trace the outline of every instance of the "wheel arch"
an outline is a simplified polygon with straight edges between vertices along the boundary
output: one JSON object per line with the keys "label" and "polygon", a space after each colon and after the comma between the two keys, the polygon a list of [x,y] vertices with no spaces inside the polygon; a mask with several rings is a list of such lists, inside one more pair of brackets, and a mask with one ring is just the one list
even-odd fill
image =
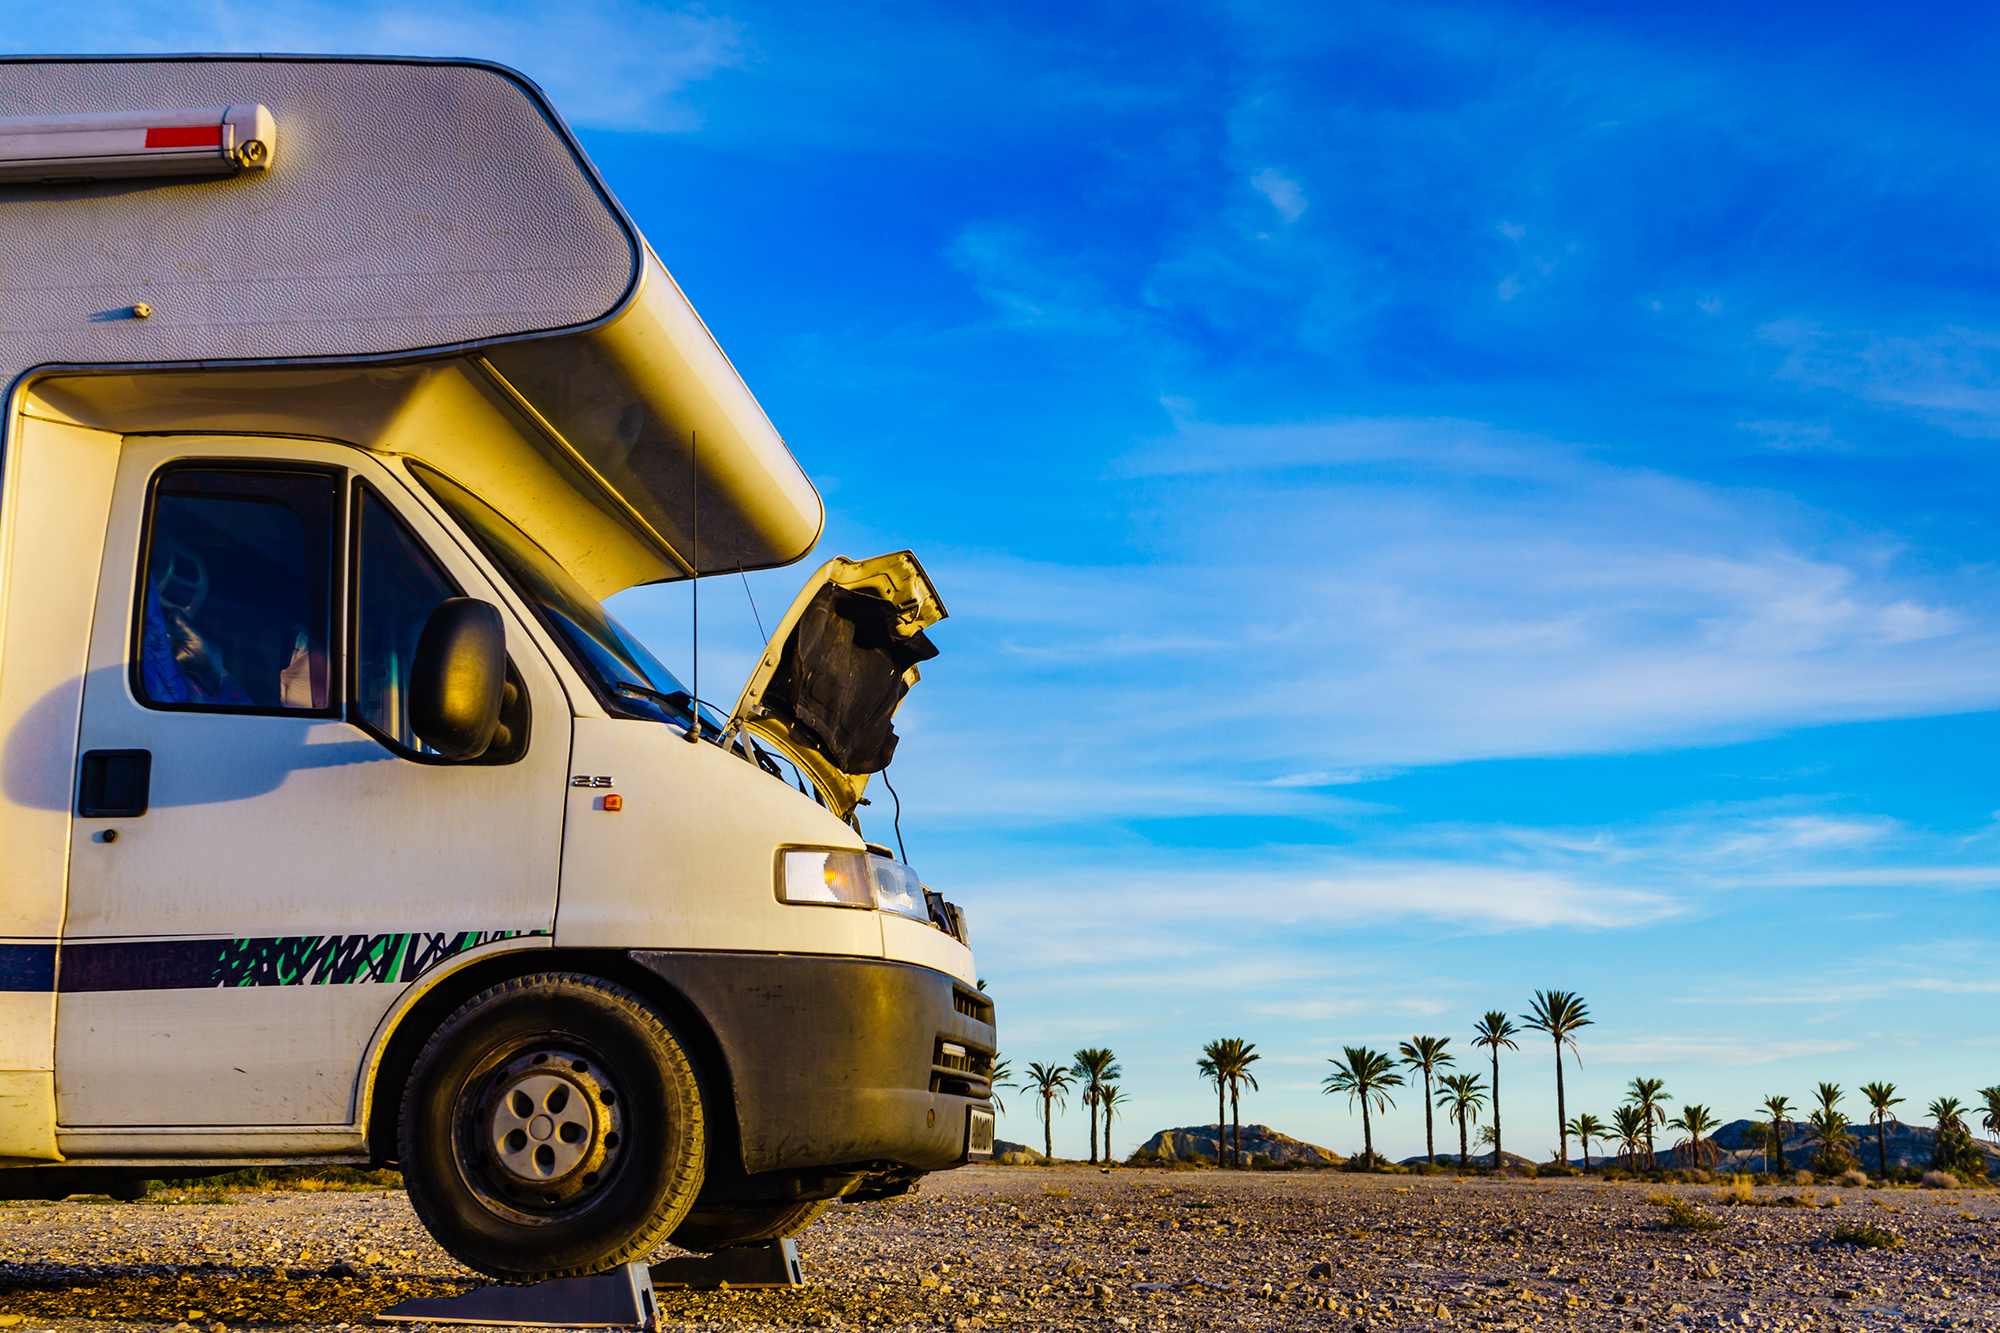
{"label": "wheel arch", "polygon": [[717,1036],[706,1017],[674,986],[621,951],[552,948],[518,950],[491,955],[440,977],[415,1000],[406,1004],[388,1034],[364,1086],[366,1096],[361,1117],[371,1164],[376,1169],[399,1166],[397,1143],[404,1088],[425,1043],[460,1005],[489,987],[536,973],[567,972],[587,975],[625,987],[659,1009],[685,1043],[687,1055],[703,1095],[705,1121],[711,1126],[709,1152],[741,1167],[734,1082]]}

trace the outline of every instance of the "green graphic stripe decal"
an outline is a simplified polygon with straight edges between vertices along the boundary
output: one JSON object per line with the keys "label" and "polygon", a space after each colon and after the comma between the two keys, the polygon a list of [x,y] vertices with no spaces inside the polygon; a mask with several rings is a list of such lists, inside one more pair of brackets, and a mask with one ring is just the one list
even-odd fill
{"label": "green graphic stripe decal", "polygon": [[548,930],[474,931],[69,944],[62,946],[58,968],[58,990],[66,992],[389,983],[407,983],[448,959],[494,941],[549,937]]}

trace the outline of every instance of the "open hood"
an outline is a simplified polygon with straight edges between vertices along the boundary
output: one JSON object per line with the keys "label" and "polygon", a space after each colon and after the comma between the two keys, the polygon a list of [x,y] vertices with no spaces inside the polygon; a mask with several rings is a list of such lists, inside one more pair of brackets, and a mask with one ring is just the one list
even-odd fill
{"label": "open hood", "polygon": [[778,625],[728,720],[726,735],[742,730],[774,745],[812,776],[835,814],[849,820],[872,774],[888,768],[898,743],[891,719],[919,675],[918,664],[938,655],[923,631],[948,615],[925,571],[910,551],[900,551],[857,562],[838,556],[816,570]]}

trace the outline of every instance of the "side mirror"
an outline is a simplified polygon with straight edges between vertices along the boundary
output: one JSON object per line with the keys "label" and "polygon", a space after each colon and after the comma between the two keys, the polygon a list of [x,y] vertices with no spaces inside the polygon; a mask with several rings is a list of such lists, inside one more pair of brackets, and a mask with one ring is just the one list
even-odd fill
{"label": "side mirror", "polygon": [[461,761],[479,758],[492,743],[500,716],[506,682],[505,626],[498,608],[480,600],[462,597],[445,600],[433,610],[420,636],[411,666],[409,693],[410,724],[417,736],[446,759]]}

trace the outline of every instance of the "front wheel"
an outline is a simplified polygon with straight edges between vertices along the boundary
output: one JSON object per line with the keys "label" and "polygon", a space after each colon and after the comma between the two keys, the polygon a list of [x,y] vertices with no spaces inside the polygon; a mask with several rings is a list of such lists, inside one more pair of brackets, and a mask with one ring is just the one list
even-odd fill
{"label": "front wheel", "polygon": [[467,1266],[500,1279],[528,1281],[596,1273],[648,1255],[679,1227],[703,1185],[705,1135],[700,1091],[682,1044],[662,1017],[627,988],[585,975],[553,973],[525,977],[483,990],[448,1017],[420,1052],[405,1089],[398,1142],[406,1187],[419,1219],[444,1249]]}
{"label": "front wheel", "polygon": [[830,1207],[830,1201],[764,1205],[719,1206],[692,1210],[671,1236],[671,1243],[681,1248],[710,1254],[734,1246],[762,1243],[795,1237],[817,1220]]}

